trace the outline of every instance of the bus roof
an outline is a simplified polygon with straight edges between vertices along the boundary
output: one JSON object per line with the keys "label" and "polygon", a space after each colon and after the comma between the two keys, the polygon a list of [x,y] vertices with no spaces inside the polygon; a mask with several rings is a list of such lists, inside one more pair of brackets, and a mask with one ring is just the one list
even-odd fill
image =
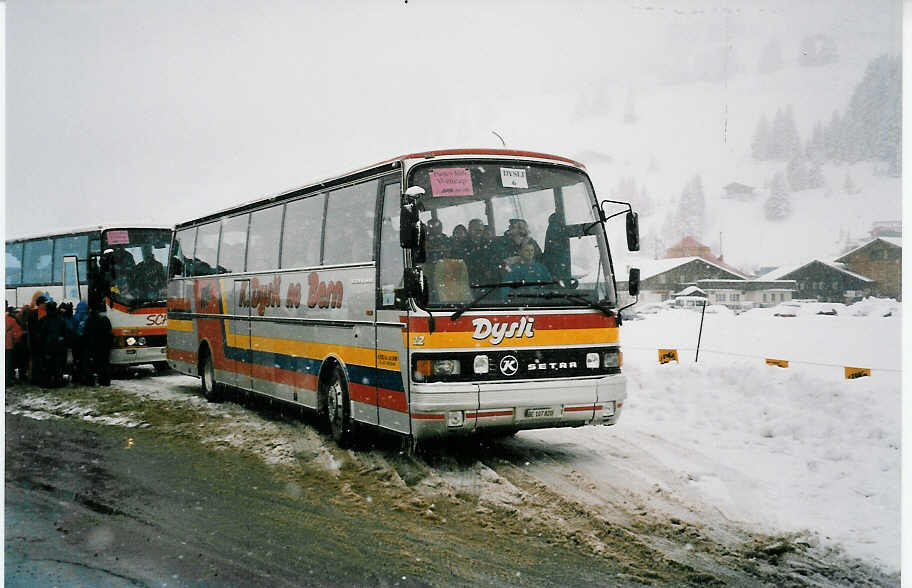
{"label": "bus roof", "polygon": [[113,229],[158,229],[172,231],[174,227],[159,225],[151,225],[140,223],[124,223],[120,224],[115,224],[95,225],[63,229],[10,238],[6,239],[6,243],[10,243],[35,239],[46,238],[52,238],[61,236],[82,234]]}
{"label": "bus roof", "polygon": [[177,224],[178,229],[214,220],[227,215],[246,212],[260,207],[266,204],[277,202],[310,192],[318,192],[339,183],[355,180],[388,170],[398,169],[411,160],[426,160],[442,157],[462,156],[459,158],[467,158],[478,156],[494,158],[501,157],[514,157],[555,161],[585,169],[582,163],[565,157],[537,152],[521,150],[478,148],[461,148],[457,149],[441,149],[402,155],[351,171],[272,195],[237,204],[222,210]]}

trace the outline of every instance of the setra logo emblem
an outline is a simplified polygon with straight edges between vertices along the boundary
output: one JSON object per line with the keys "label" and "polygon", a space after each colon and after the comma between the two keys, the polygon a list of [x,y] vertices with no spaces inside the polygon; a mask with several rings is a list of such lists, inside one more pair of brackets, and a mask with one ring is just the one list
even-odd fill
{"label": "setra logo emblem", "polygon": [[511,355],[507,355],[502,358],[500,362],[500,370],[503,374],[507,376],[511,376],[516,374],[518,370],[518,362],[517,358]]}

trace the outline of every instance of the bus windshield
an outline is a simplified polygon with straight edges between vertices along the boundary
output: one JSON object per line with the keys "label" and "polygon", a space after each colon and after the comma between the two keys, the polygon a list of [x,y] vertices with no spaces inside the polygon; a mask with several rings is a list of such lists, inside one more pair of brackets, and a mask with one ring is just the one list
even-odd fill
{"label": "bus windshield", "polygon": [[588,176],[578,170],[561,166],[526,162],[485,160],[466,162],[438,162],[419,165],[411,172],[408,185],[424,188],[422,220],[428,225],[424,273],[428,280],[430,306],[454,308],[519,306],[528,307],[583,306],[614,307],[617,301],[605,233],[594,212],[595,199]]}
{"label": "bus windshield", "polygon": [[114,301],[129,307],[160,304],[167,299],[167,290],[166,269],[168,262],[171,232],[166,229],[113,229],[103,232],[103,250],[110,250],[111,292]]}

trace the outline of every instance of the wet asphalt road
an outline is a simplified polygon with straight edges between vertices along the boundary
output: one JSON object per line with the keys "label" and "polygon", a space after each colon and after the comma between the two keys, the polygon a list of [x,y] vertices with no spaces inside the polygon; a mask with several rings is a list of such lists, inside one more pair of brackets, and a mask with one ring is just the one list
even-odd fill
{"label": "wet asphalt road", "polygon": [[315,473],[292,480],[258,460],[228,451],[213,451],[191,442],[167,439],[145,430],[95,425],[73,420],[36,420],[6,413],[5,586],[285,586],[534,585],[600,585],[613,574],[606,562],[552,545],[531,536],[505,540],[487,536],[482,526],[455,520],[451,526],[425,525],[413,514],[377,502],[368,512],[337,500],[338,484]]}

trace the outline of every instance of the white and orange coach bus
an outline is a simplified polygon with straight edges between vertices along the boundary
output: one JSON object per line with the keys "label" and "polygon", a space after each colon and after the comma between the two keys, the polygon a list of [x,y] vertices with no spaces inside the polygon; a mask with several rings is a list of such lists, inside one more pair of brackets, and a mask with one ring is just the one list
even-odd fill
{"label": "white and orange coach bus", "polygon": [[158,369],[166,368],[166,275],[172,232],[171,227],[126,225],[118,226],[104,226],[100,225],[8,240],[5,244],[6,303],[16,308],[31,303],[36,292],[47,293],[56,302],[78,304],[81,300],[100,309],[103,304],[112,327],[115,338],[109,361],[115,366],[151,364]]}
{"label": "white and orange coach bus", "polygon": [[[637,217],[628,203],[598,201],[582,165],[564,157],[513,150],[455,149],[404,155],[363,169],[176,225],[168,291],[168,361],[173,369],[200,377],[204,396],[214,400],[225,385],[308,407],[326,415],[334,438],[341,444],[350,441],[358,425],[372,425],[420,439],[470,433],[510,433],[525,429],[616,423],[627,395],[618,340],[619,312],[615,278],[604,224],[613,216],[627,214],[627,248],[638,250]],[[631,295],[637,295],[638,270],[629,277]],[[627,207],[606,215],[605,204]]]}

